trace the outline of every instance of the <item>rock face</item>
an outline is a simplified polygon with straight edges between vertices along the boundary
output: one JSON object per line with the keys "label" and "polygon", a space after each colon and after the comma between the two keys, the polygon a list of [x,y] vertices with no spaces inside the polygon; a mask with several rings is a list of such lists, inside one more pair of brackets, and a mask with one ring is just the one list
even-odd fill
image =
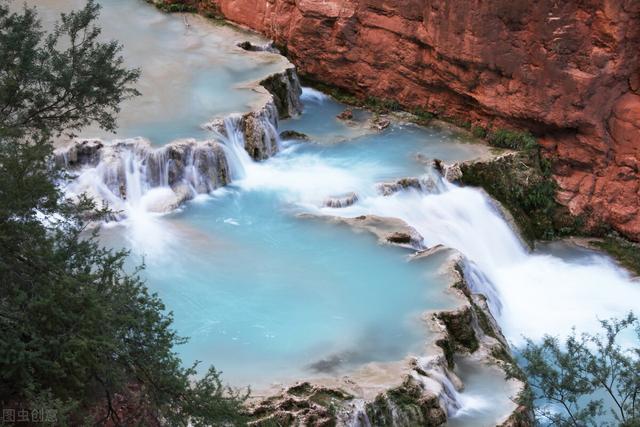
{"label": "rock face", "polygon": [[575,214],[588,212],[594,222],[606,222],[631,238],[640,239],[640,171],[640,67],[637,59],[640,48],[640,2],[633,0],[423,0],[392,1],[382,0],[164,0],[168,2],[188,2],[214,8],[228,19],[261,32],[272,38],[306,77],[340,87],[358,95],[394,100],[406,107],[417,107],[473,123],[528,128],[540,137],[548,156],[553,159],[555,176],[560,187],[558,199]]}
{"label": "rock face", "polygon": [[327,198],[324,202],[325,207],[337,208],[341,208],[350,206],[354,204],[358,201],[358,197],[356,193],[352,192],[339,196]]}
{"label": "rock face", "polygon": [[267,89],[272,96],[278,114],[280,118],[288,118],[299,114],[302,110],[302,104],[300,98],[302,91],[295,67],[290,67],[279,73],[273,74],[260,82],[260,85]]}

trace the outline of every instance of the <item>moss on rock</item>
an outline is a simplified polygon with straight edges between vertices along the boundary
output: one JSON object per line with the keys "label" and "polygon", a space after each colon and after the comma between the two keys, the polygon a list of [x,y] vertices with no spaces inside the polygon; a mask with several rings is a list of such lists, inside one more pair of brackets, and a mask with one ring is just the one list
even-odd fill
{"label": "moss on rock", "polygon": [[[555,199],[557,186],[551,175],[551,168],[549,162],[541,157],[538,148],[529,147],[519,151],[506,153],[492,160],[472,163],[465,163],[461,165],[462,176],[460,180],[463,184],[481,187],[490,195],[504,205],[513,216],[525,239],[530,243],[538,239],[548,240],[556,237],[582,233],[584,222],[582,218],[572,216],[566,207],[560,205]],[[518,142],[512,136],[499,139],[506,144],[532,144],[526,137]]]}
{"label": "moss on rock", "polygon": [[445,326],[452,345],[455,350],[465,350],[474,353],[479,347],[479,341],[472,326],[474,322],[472,308],[471,306],[466,306],[462,308],[454,311],[448,311],[437,313],[436,316]]}
{"label": "moss on rock", "polygon": [[434,427],[442,425],[446,422],[446,413],[441,407],[437,396],[426,394],[418,384],[409,376],[403,384],[377,396],[374,401],[367,404],[365,409],[371,425],[383,427],[389,426],[400,427],[406,426],[408,427],[415,426]]}
{"label": "moss on rock", "polygon": [[623,266],[635,274],[640,276],[640,244],[629,241],[615,234],[610,234],[603,239],[598,241],[591,241],[591,245],[606,252],[617,260]]}

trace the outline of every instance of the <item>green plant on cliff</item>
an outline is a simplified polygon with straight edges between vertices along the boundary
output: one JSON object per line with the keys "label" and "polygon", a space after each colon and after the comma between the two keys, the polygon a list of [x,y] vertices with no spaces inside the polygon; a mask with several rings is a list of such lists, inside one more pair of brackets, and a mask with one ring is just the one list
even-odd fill
{"label": "green plant on cliff", "polygon": [[64,15],[52,33],[43,33],[34,9],[27,8],[12,14],[5,1],[0,1],[0,342],[0,399],[5,409],[47,411],[40,415],[51,425],[109,424],[114,425],[205,425],[241,424],[244,396],[225,388],[213,368],[202,378],[194,381],[195,367],[184,369],[172,346],[185,342],[172,330],[172,318],[156,295],[150,294],[136,272],[128,273],[124,266],[127,252],[103,249],[87,229],[86,219],[99,219],[108,212],[83,197],[75,201],[66,200],[56,184],[66,176],[49,168],[53,136],[78,130],[95,121],[104,129],[113,130],[120,102],[138,93],[133,87],[139,72],[124,67],[117,42],[98,42],[99,29],[94,25],[100,7],[90,0],[82,10]]}
{"label": "green plant on cliff", "polygon": [[552,176],[550,161],[543,157],[534,137],[530,133],[507,130],[489,130],[487,134],[487,140],[496,147],[513,149],[517,151],[501,155],[496,159],[484,162],[462,164],[462,180],[464,184],[482,187],[495,199],[502,203],[513,216],[525,239],[531,242],[537,239],[551,239],[559,236],[579,233],[582,227],[581,220],[570,215],[565,207],[558,204],[555,199],[557,186]]}
{"label": "green plant on cliff", "polygon": [[[535,413],[541,422],[561,426],[619,426],[628,427],[640,425],[640,325],[636,317],[631,313],[624,318],[601,321],[602,334],[584,334],[577,336],[574,332],[561,344],[557,338],[546,336],[539,345],[529,340],[521,353],[523,369],[527,376],[536,401]],[[621,335],[628,334],[632,329],[634,333],[632,338],[625,336],[625,346],[620,345]]]}
{"label": "green plant on cliff", "polygon": [[206,3],[200,2],[197,0],[145,0],[146,2],[154,5],[161,10],[168,13],[199,13],[208,18],[215,21],[220,24],[224,24],[224,19],[217,6],[213,1]]}
{"label": "green plant on cliff", "polygon": [[534,136],[527,132],[523,132],[506,129],[496,129],[498,130],[485,132],[485,136],[490,144],[496,147],[517,150],[535,150],[537,147],[537,142]]}
{"label": "green plant on cliff", "polygon": [[595,241],[590,243],[600,249],[605,251],[615,258],[625,267],[636,274],[640,276],[640,244],[628,241],[616,234],[610,234],[601,241]]}

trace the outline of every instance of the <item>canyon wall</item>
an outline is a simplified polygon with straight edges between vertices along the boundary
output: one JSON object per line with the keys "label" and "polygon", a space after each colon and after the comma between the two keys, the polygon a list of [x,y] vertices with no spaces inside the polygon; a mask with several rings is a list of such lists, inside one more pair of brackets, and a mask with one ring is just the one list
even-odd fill
{"label": "canyon wall", "polygon": [[[357,95],[395,100],[405,107],[417,107],[474,124],[527,128],[538,136],[546,153],[553,161],[554,174],[559,185],[558,200],[575,214],[587,214],[591,225],[607,224],[632,239],[640,240],[640,66],[637,59],[640,49],[640,1],[634,0],[310,0],[190,0],[200,6],[214,10],[232,21],[263,33],[282,47],[302,75],[346,90]],[[166,0],[171,3],[189,0]]]}

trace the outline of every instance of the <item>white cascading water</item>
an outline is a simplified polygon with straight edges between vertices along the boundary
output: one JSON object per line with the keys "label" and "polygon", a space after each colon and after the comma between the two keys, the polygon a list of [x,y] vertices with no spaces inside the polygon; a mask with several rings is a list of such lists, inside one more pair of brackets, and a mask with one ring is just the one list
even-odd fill
{"label": "white cascading water", "polygon": [[321,102],[328,98],[329,96],[315,89],[308,87],[302,87],[302,93],[300,97],[301,101],[306,101]]}
{"label": "white cascading water", "polygon": [[[245,150],[240,116],[233,115],[224,119],[224,133],[218,134],[231,177],[241,189],[264,189],[278,191],[289,202],[315,212],[347,217],[371,214],[402,219],[418,231],[428,246],[440,244],[459,250],[466,258],[465,275],[472,290],[487,296],[492,311],[507,338],[515,345],[521,345],[524,337],[539,339],[545,334],[567,335],[575,325],[579,330],[592,331],[599,328],[598,319],[619,316],[632,309],[640,311],[640,286],[603,256],[592,256],[588,263],[567,261],[555,256],[529,252],[489,198],[477,189],[458,187],[439,178],[435,180],[436,185],[402,189],[385,197],[377,192],[374,178],[381,165],[374,162],[358,161],[348,164],[329,161],[316,154],[296,153],[296,145],[285,149],[283,155],[260,163],[254,162]],[[162,199],[167,191],[172,192],[168,180],[170,161],[164,150],[153,151],[161,165],[150,180],[149,171],[149,152],[142,154],[131,147],[119,160],[124,167],[127,196],[123,201],[118,176],[118,162],[101,162],[95,167],[84,169],[70,189],[77,194],[91,186],[91,193],[126,211],[127,220],[135,223],[131,232],[132,239],[145,242],[145,252],[157,245],[148,243],[150,238],[166,235],[155,217],[149,215],[149,206],[156,197]],[[479,402],[467,402],[448,378],[438,378],[443,387],[445,403],[450,415],[468,410]],[[192,191],[202,193],[202,176],[192,149],[190,160],[186,161],[184,180]],[[326,198],[351,192],[356,192],[357,200],[352,206],[340,208],[322,207]],[[308,101],[323,102],[326,96],[305,87],[302,97]],[[278,142],[276,127],[269,119],[261,118],[267,132]]]}
{"label": "white cascading water", "polygon": [[224,119],[225,135],[215,131],[217,137],[223,142],[225,153],[229,167],[232,180],[236,180],[241,179],[246,176],[246,168],[252,163],[252,159],[244,148],[244,137],[240,128],[241,115],[237,114],[232,114]]}
{"label": "white cascading water", "polygon": [[567,261],[549,254],[530,253],[492,203],[482,192],[472,188],[461,188],[443,180],[435,191],[426,193],[413,189],[401,191],[389,196],[376,196],[364,198],[356,205],[342,209],[324,209],[327,213],[351,216],[370,214],[400,218],[415,228],[423,237],[428,246],[440,244],[459,250],[467,258],[466,277],[473,291],[483,293],[488,297],[491,309],[508,339],[515,345],[522,345],[524,337],[539,339],[545,334],[566,336],[574,326],[583,331],[593,331],[599,328],[598,319],[620,316],[632,309],[640,311],[640,286],[625,272],[613,265],[606,257],[593,255],[586,264]]}
{"label": "white cascading water", "polygon": [[[147,141],[140,139],[105,142],[97,152],[98,159],[85,165],[80,164],[76,179],[69,183],[65,189],[68,196],[72,197],[85,193],[98,202],[107,204],[115,214],[115,218],[130,226],[127,236],[133,248],[151,256],[162,253],[161,248],[169,243],[158,216],[175,209],[184,201],[200,194],[208,194],[225,182],[218,182],[219,174],[226,175],[226,161],[220,145],[210,141],[198,142],[191,140],[178,141],[158,149],[152,148]],[[69,152],[58,153],[62,163],[69,164]]]}
{"label": "white cascading water", "polygon": [[[230,119],[227,134],[233,137],[224,142],[238,160],[236,169],[244,170],[245,176],[237,183],[244,189],[270,189],[279,191],[289,201],[321,213],[349,217],[372,214],[403,219],[422,235],[427,246],[440,244],[459,250],[466,258],[465,275],[472,290],[487,296],[490,307],[508,339],[515,345],[523,344],[523,336],[539,340],[544,334],[567,335],[575,325],[580,330],[593,331],[599,328],[598,319],[620,316],[631,309],[640,310],[640,286],[624,271],[616,267],[606,257],[594,255],[588,264],[567,261],[549,254],[530,253],[490,199],[478,189],[457,186],[446,181],[432,171],[423,181],[435,183],[419,189],[408,188],[383,197],[370,185],[379,165],[360,162],[349,165],[336,165],[317,155],[292,153],[285,149],[285,154],[261,163],[253,162],[245,152],[241,133],[235,132]],[[354,205],[343,208],[321,207],[325,198],[350,192],[356,191],[358,200]],[[305,87],[302,96],[321,102],[324,97]]]}

